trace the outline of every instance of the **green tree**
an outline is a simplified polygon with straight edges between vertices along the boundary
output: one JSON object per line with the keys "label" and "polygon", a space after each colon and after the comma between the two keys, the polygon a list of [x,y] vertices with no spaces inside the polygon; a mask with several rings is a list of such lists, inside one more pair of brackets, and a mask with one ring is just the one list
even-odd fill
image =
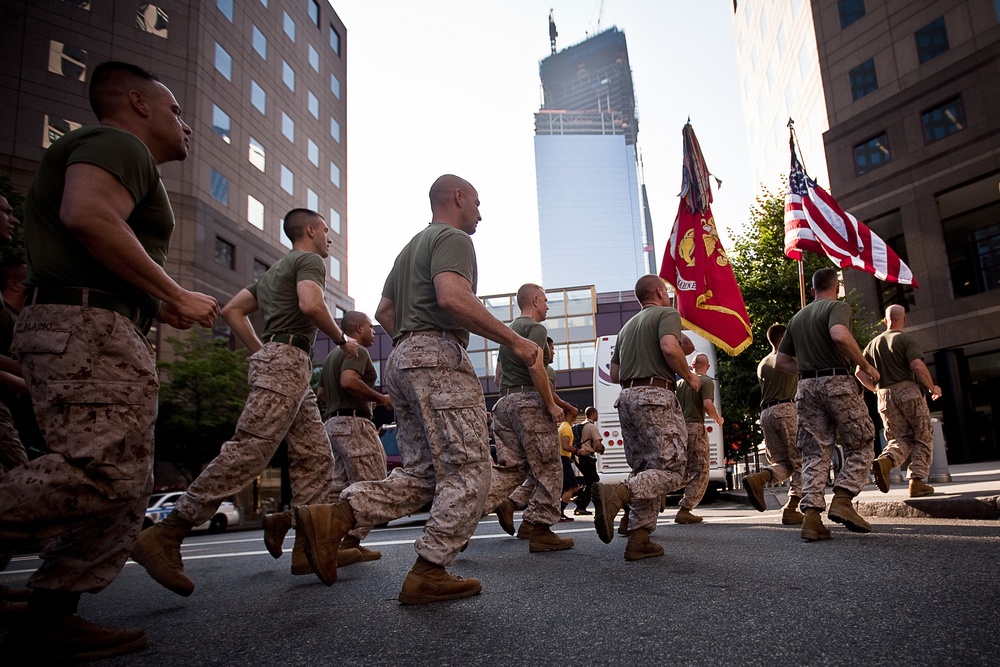
{"label": "green tree", "polygon": [[15,187],[7,175],[0,175],[0,195],[5,197],[13,210],[14,215],[22,224],[14,229],[12,243],[0,243],[0,265],[25,263],[25,256],[23,232],[23,209],[24,197]]}
{"label": "green tree", "polygon": [[159,414],[156,426],[156,458],[173,464],[191,480],[199,474],[204,465],[218,455],[222,444],[232,435],[249,392],[247,377],[248,364],[245,351],[231,351],[224,341],[212,340],[206,332],[184,338],[170,337],[168,341],[175,353],[175,361],[160,361],[161,388],[159,399]]}
{"label": "green tree", "polygon": [[[728,453],[742,455],[751,451],[762,439],[759,423],[760,388],[755,371],[759,361],[771,351],[765,332],[774,323],[786,324],[800,308],[801,303],[797,262],[790,260],[784,253],[784,197],[764,189],[750,213],[750,220],[742,233],[735,236],[729,256],[751,320],[753,344],[738,356],[721,355],[718,361],[721,396],[726,418],[724,430]],[[846,298],[853,308],[853,333],[862,347],[875,335],[877,328],[868,312],[861,304],[856,294],[852,292]],[[808,294],[808,281],[814,271],[831,265],[826,257],[806,252],[804,266]]]}

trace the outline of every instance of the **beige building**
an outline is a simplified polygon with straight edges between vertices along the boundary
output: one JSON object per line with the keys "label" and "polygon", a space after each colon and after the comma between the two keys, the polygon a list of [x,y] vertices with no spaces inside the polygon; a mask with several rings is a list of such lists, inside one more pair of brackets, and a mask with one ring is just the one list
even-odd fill
{"label": "beige building", "polygon": [[[327,300],[335,311],[351,309],[347,283],[346,28],[326,0],[159,0],[155,3],[102,0],[8,0],[0,11],[0,36],[3,63],[0,84],[0,169],[25,193],[45,147],[73,128],[96,122],[86,98],[90,71],[103,60],[125,60],[152,70],[174,92],[193,131],[191,152],[186,162],[163,165],[162,171],[177,221],[167,271],[186,288],[206,292],[225,302],[286,252],[290,245],[280,229],[283,214],[292,207],[308,207],[326,215],[334,240],[328,265]],[[150,335],[156,343],[168,333],[154,330]],[[220,318],[218,335],[228,335]]]}
{"label": "beige building", "polygon": [[987,0],[814,0],[812,4],[830,130],[824,135],[832,189],[840,204],[873,229],[906,260],[922,286],[918,289],[901,288],[856,271],[845,272],[846,287],[860,290],[870,310],[878,312],[891,303],[904,303],[909,311],[909,330],[918,336],[934,376],[946,395],[931,407],[942,417],[951,462],[1000,458],[1000,118],[1000,1]]}

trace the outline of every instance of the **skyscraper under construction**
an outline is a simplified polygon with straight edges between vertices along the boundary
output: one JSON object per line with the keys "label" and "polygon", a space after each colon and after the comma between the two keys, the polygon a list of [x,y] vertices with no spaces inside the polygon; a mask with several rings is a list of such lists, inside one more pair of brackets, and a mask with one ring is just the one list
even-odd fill
{"label": "skyscraper under construction", "polygon": [[613,27],[541,60],[540,69],[544,106],[535,114],[535,153],[542,274],[544,286],[595,285],[598,292],[632,290],[638,277],[655,270],[651,223],[640,194],[637,151],[638,120],[625,34]]}

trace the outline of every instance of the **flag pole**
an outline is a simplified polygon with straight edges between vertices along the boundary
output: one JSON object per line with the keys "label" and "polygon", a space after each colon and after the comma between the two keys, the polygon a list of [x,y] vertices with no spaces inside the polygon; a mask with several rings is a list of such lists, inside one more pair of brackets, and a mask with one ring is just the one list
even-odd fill
{"label": "flag pole", "polygon": [[[806,307],[806,293],[804,267],[804,262],[801,258],[797,260],[800,295],[800,300],[801,308]],[[794,121],[790,116],[787,126],[790,131],[790,143],[793,153],[795,152],[795,147],[798,143],[794,128]]]}

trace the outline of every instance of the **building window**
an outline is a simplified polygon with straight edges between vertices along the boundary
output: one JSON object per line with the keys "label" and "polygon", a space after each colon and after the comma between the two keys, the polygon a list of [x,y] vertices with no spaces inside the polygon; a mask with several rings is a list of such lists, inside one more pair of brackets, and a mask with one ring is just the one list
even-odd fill
{"label": "building window", "polygon": [[[893,250],[904,263],[908,263],[908,258],[904,232],[904,224],[900,211],[896,210],[866,221],[870,229],[881,238],[885,240],[886,245]],[[913,286],[887,281],[875,281],[879,302],[879,312],[884,312],[885,308],[894,304],[902,305],[908,311],[915,303]]]}
{"label": "building window", "polygon": [[800,74],[804,80],[806,78],[813,60],[808,49],[808,43],[804,43],[800,49],[798,56],[800,70]]}
{"label": "building window", "polygon": [[235,246],[219,237],[216,237],[215,244],[214,261],[219,264],[231,270],[235,268]]}
{"label": "building window", "polygon": [[330,181],[339,188],[340,186],[340,170],[334,162],[330,162]]}
{"label": "building window", "polygon": [[293,20],[287,12],[283,12],[283,27],[284,31],[291,41],[294,42],[295,40],[295,32],[296,28],[295,24]]}
{"label": "building window", "polygon": [[878,89],[878,82],[873,58],[871,58],[849,71],[849,77],[853,100],[855,101]]}
{"label": "building window", "polygon": [[993,0],[994,11],[996,18],[997,22],[1000,22],[1000,0]]}
{"label": "building window", "polygon": [[340,282],[341,280],[341,262],[336,257],[330,256],[330,278],[335,281]]}
{"label": "building window", "polygon": [[333,232],[339,234],[341,233],[341,217],[338,211],[331,207],[329,212],[329,216],[327,221],[329,229]]}
{"label": "building window", "polygon": [[215,67],[227,80],[232,81],[232,58],[224,48],[220,44],[216,43],[215,46]]}
{"label": "building window", "polygon": [[137,5],[136,28],[165,39],[168,38],[168,29],[169,21],[168,14],[162,9],[152,4],[138,1]]}
{"label": "building window", "polygon": [[231,124],[230,117],[216,105],[213,104],[213,131],[223,139],[227,144],[231,143]]}
{"label": "building window", "polygon": [[267,55],[267,40],[263,33],[254,25],[252,28],[252,44],[255,51],[266,61]]}
{"label": "building window", "polygon": [[252,278],[255,281],[259,280],[270,267],[265,263],[255,258],[253,263]]}
{"label": "building window", "polygon": [[64,3],[76,8],[85,10],[89,11],[91,8],[91,0],[63,0]]}
{"label": "building window", "polygon": [[837,4],[840,21],[841,29],[845,28],[852,24],[861,18],[866,14],[865,6],[863,0],[838,0]]}
{"label": "building window", "polygon": [[330,30],[330,45],[335,54],[340,55],[340,37],[339,33],[331,23]]}
{"label": "building window", "polygon": [[862,175],[887,163],[891,158],[887,137],[885,133],[879,135],[859,144],[854,146],[854,157],[857,175]]}
{"label": "building window", "polygon": [[281,165],[281,174],[280,179],[281,187],[290,195],[294,196],[294,173],[284,165]]}
{"label": "building window", "polygon": [[247,218],[249,223],[262,231],[264,227],[264,207],[262,203],[252,196],[248,195],[247,204]]}
{"label": "building window", "polygon": [[319,211],[319,201],[317,193],[310,188],[307,188],[307,202],[306,207],[310,210],[315,211]]}
{"label": "building window", "polygon": [[231,22],[233,21],[233,0],[216,0],[217,7],[224,16]]}
{"label": "building window", "polygon": [[955,298],[970,296],[1000,287],[1000,201],[942,220]]}
{"label": "building window", "polygon": [[966,125],[963,103],[961,97],[956,97],[942,104],[923,113],[921,117],[925,144],[932,143],[964,129]]}
{"label": "building window", "polygon": [[319,154],[318,145],[310,139],[307,138],[307,158],[314,166],[319,167]]}
{"label": "building window", "polygon": [[282,134],[292,143],[294,143],[294,139],[295,129],[294,122],[286,113],[282,112],[282,121],[281,125],[282,129]]}
{"label": "building window", "polygon": [[308,47],[308,61],[311,66],[317,74],[320,70],[320,66],[319,55],[316,49],[310,44]]}
{"label": "building window", "polygon": [[264,147],[252,137],[249,138],[248,159],[250,163],[264,173],[265,169],[266,155]]}
{"label": "building window", "polygon": [[219,172],[214,169],[211,170],[210,187],[211,196],[223,205],[228,205],[228,188],[229,184],[228,179]]}
{"label": "building window", "polygon": [[279,240],[284,247],[291,249],[293,245],[285,232],[283,223],[283,219],[279,221]]}
{"label": "building window", "polygon": [[282,62],[282,79],[285,85],[293,92],[295,91],[295,74],[293,69],[284,59]]}
{"label": "building window", "polygon": [[339,123],[335,119],[331,117],[330,132],[331,136],[339,143],[341,138],[341,132]]}
{"label": "building window", "polygon": [[919,64],[923,64],[949,50],[949,46],[944,17],[941,17],[915,33],[916,44]]}
{"label": "building window", "polygon": [[260,0],[260,2],[266,9],[268,6],[268,0]]}
{"label": "building window", "polygon": [[44,119],[45,125],[42,141],[42,147],[47,148],[56,141],[67,133],[80,128],[81,124],[56,117],[45,115]]}
{"label": "building window", "polygon": [[50,44],[48,71],[75,80],[84,81],[86,72],[86,51],[51,39]]}
{"label": "building window", "polygon": [[255,81],[251,81],[251,100],[254,107],[262,114],[266,115],[266,94],[262,87],[258,85]]}
{"label": "building window", "polygon": [[309,113],[316,119],[318,120],[319,114],[319,102],[317,97],[311,91],[307,91],[307,105]]}
{"label": "building window", "polygon": [[307,0],[308,6],[308,13],[310,18],[318,28],[320,24],[320,10],[319,3],[315,0]]}
{"label": "building window", "polygon": [[338,78],[332,73],[330,83],[331,92],[340,100],[340,83]]}

